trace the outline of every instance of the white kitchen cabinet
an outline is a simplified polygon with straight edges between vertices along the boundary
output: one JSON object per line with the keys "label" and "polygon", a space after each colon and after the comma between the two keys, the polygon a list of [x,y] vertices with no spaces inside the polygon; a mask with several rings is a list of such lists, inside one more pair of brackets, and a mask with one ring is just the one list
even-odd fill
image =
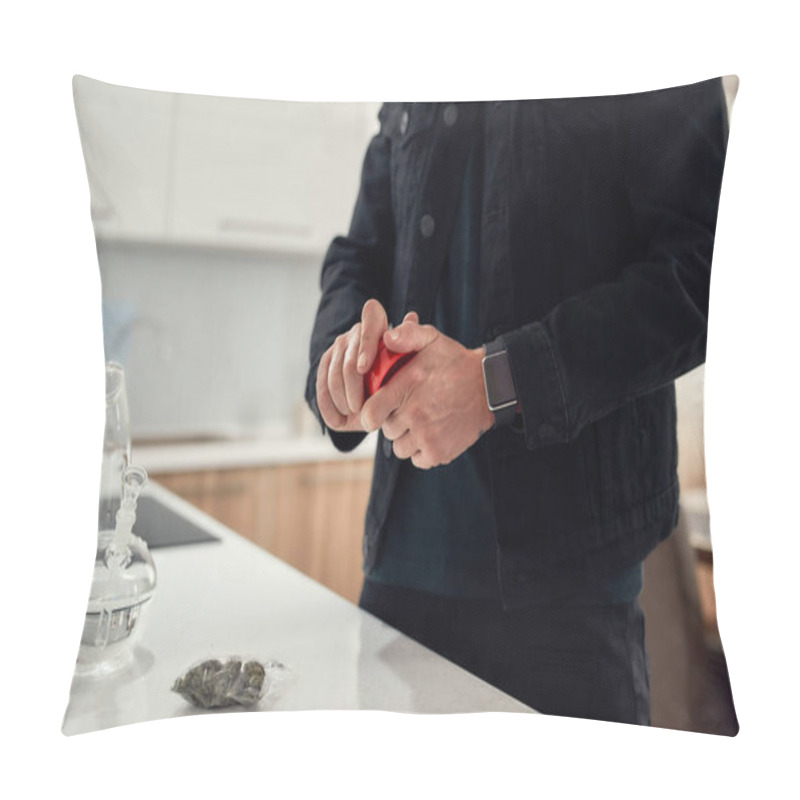
{"label": "white kitchen cabinet", "polygon": [[164,238],[167,216],[168,186],[171,169],[170,136],[173,123],[174,95],[164,92],[152,92],[112,85],[76,76],[73,82],[73,93],[91,197],[91,213],[96,233],[105,237],[156,240]]}
{"label": "white kitchen cabinet", "polygon": [[177,240],[242,244],[279,251],[324,252],[334,235],[346,232],[351,216],[369,132],[368,118],[375,119],[376,109],[357,104],[272,102],[180,95],[176,117],[174,173],[174,196],[170,204],[169,234]]}
{"label": "white kitchen cabinet", "polygon": [[363,156],[370,136],[377,128],[377,103],[322,103],[256,100],[158,92],[110,85],[78,76],[74,83],[75,101],[91,192],[93,221],[99,238],[230,247],[306,254],[323,252],[334,235],[346,232],[356,195]]}

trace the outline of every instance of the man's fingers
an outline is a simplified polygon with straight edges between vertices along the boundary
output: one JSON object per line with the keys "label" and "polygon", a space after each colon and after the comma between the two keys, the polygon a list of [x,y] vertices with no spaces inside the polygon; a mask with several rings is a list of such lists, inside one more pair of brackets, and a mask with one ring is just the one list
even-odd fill
{"label": "man's fingers", "polygon": [[401,406],[404,400],[407,389],[406,382],[402,380],[403,376],[401,371],[387,384],[381,388],[366,401],[361,411],[360,421],[363,429],[369,432],[375,431],[382,426],[392,412]]}
{"label": "man's fingers", "polygon": [[408,425],[400,410],[391,413],[381,425],[381,429],[385,437],[391,441],[398,439],[408,431]]}
{"label": "man's fingers", "polygon": [[331,350],[329,349],[323,356],[318,367],[316,382],[316,393],[317,405],[324,422],[329,428],[336,429],[343,427],[346,423],[346,419],[336,408],[331,398],[328,386],[328,376],[331,357]]}
{"label": "man's fingers", "polygon": [[413,440],[411,433],[407,432],[393,442],[393,451],[396,457],[400,459],[405,459],[409,458],[415,454],[420,452],[416,444]]}
{"label": "man's fingers", "polygon": [[430,459],[426,456],[425,456],[421,450],[417,450],[414,454],[411,455],[411,462],[416,468],[424,470],[430,469],[434,466]]}
{"label": "man's fingers", "polygon": [[364,377],[357,370],[357,357],[360,345],[360,338],[361,323],[354,327],[345,351],[343,362],[343,374],[345,395],[348,408],[348,414],[356,413],[361,409],[364,399]]}
{"label": "man's fingers", "polygon": [[384,334],[384,343],[389,350],[401,353],[418,352],[426,347],[438,338],[439,334],[438,330],[430,325],[420,325],[414,321],[405,319],[401,325],[388,331]]}
{"label": "man's fingers", "polygon": [[364,305],[362,312],[360,343],[357,362],[357,372],[363,376],[371,367],[377,353],[378,345],[381,337],[388,327],[388,318],[382,305],[376,299],[369,299]]}
{"label": "man's fingers", "polygon": [[339,413],[346,416],[349,412],[344,382],[343,369],[345,345],[340,336],[331,349],[331,357],[328,372],[328,387],[332,401]]}
{"label": "man's fingers", "polygon": [[419,319],[418,315],[416,311],[410,311],[404,316],[403,323],[410,322],[417,324],[419,323]]}

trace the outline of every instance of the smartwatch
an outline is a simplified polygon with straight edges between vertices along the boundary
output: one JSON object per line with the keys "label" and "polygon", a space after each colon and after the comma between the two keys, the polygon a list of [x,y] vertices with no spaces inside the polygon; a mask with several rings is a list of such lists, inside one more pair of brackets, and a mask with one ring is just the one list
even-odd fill
{"label": "smartwatch", "polygon": [[504,344],[499,338],[485,346],[485,355],[482,361],[483,372],[488,406],[495,416],[495,427],[511,423],[516,415],[517,396],[507,352]]}

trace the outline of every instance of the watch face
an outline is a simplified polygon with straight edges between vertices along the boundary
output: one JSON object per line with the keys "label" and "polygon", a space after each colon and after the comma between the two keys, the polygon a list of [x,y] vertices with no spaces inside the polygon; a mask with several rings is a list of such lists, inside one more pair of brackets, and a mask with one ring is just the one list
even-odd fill
{"label": "watch face", "polygon": [[484,373],[490,410],[495,410],[516,402],[516,393],[506,351],[484,357],[483,363]]}

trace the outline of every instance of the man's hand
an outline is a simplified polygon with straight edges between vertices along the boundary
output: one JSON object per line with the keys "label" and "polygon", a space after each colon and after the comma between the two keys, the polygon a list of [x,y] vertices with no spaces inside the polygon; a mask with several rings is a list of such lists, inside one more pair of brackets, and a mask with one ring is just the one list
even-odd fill
{"label": "man's hand", "polygon": [[415,467],[426,469],[451,462],[475,442],[494,422],[494,417],[487,404],[482,369],[483,348],[469,350],[429,325],[420,326],[416,319],[405,318],[402,325],[384,334],[384,343],[392,352],[418,352],[391,380],[365,403],[360,416],[362,428],[369,431],[381,428],[386,438],[392,441],[395,455],[402,459],[410,458]]}
{"label": "man's hand", "polygon": [[[370,369],[376,356],[380,339],[388,329],[387,315],[382,305],[375,299],[370,299],[364,304],[361,321],[355,324],[348,332],[341,334],[324,354],[319,364],[316,379],[316,394],[319,411],[327,427],[336,431],[363,431],[360,414],[364,401],[364,376]],[[410,312],[404,320],[416,322],[418,318],[415,312]]]}

